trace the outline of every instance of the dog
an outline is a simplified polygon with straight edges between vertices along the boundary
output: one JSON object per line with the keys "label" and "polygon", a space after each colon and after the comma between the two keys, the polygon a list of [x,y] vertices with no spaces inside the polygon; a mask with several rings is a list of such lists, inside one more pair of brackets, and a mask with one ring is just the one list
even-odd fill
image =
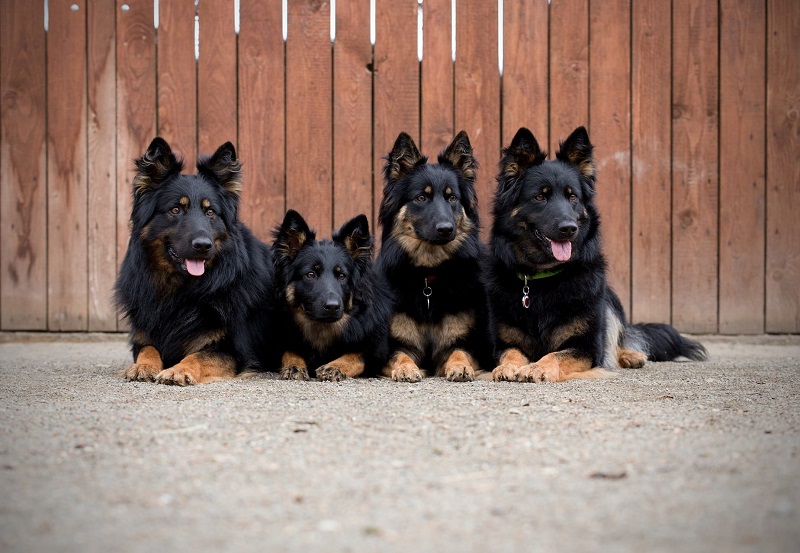
{"label": "dog", "polygon": [[503,381],[557,381],[615,376],[609,369],[642,367],[647,360],[661,361],[684,357],[695,360],[706,359],[706,350],[702,345],[679,334],[675,328],[665,324],[627,324],[620,300],[607,283],[606,264],[601,247],[600,222],[594,202],[596,177],[592,145],[585,127],[578,127],[560,144],[555,160],[548,160],[532,133],[526,128],[519,129],[509,146],[503,149],[494,201],[490,245],[491,254],[486,275],[497,350],[493,379]]}
{"label": "dog", "polygon": [[277,319],[284,353],[281,361],[280,378],[291,380],[308,380],[311,372],[318,380],[335,381],[359,376],[378,375],[388,357],[388,331],[392,305],[385,285],[381,284],[372,267],[373,241],[366,216],[362,214],[344,223],[330,240],[316,240],[315,233],[297,211],[289,210],[280,226],[275,229],[273,247],[275,258],[276,289],[280,296],[277,300]]}
{"label": "dog", "polygon": [[196,175],[181,174],[183,166],[164,139],[157,137],[152,141],[144,155],[134,162],[137,170],[133,183],[133,202],[129,243],[115,286],[116,305],[129,324],[129,337],[135,362],[121,373],[128,381],[153,381],[166,384],[189,385],[231,378],[240,372],[269,367],[269,348],[263,346],[269,335],[269,314],[273,269],[269,247],[254,237],[237,216],[241,187],[241,164],[231,143],[226,141],[212,156],[198,160]]}
{"label": "dog", "polygon": [[438,156],[438,163],[429,164],[407,133],[400,133],[386,159],[384,170],[385,185],[379,211],[379,221],[382,226],[381,248],[376,261],[376,268],[388,283],[394,299],[394,311],[390,327],[390,360],[382,373],[396,381],[418,382],[427,374],[442,376],[451,381],[471,381],[492,364],[492,346],[488,338],[488,302],[481,278],[481,264],[486,252],[479,238],[479,221],[475,181],[477,165],[467,134],[462,130]]}

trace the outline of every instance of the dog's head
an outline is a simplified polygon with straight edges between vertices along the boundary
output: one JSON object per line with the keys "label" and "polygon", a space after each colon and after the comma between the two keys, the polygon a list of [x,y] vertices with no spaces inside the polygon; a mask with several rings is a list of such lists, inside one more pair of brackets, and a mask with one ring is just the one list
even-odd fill
{"label": "dog's head", "polygon": [[228,240],[231,227],[236,223],[241,182],[240,173],[241,163],[237,160],[234,146],[228,142],[219,147],[213,155],[198,162],[196,175],[181,175],[183,164],[178,160],[165,140],[157,136],[152,142],[143,156],[135,161],[137,172],[133,180],[132,232],[140,236],[153,266],[165,274],[180,273],[200,277],[211,267]]}
{"label": "dog's head", "polygon": [[371,264],[372,244],[366,216],[360,215],[345,223],[333,236],[332,240],[315,240],[315,233],[307,224],[300,214],[293,210],[288,210],[282,224],[274,232],[274,248],[278,270],[278,276],[282,279],[284,299],[297,318],[324,323],[336,323],[348,317],[353,307],[353,301],[359,277]]}
{"label": "dog's head", "polygon": [[420,266],[434,266],[451,257],[469,236],[478,232],[477,197],[474,186],[477,166],[467,134],[462,130],[439,155],[437,164],[428,164],[426,156],[421,155],[412,138],[407,133],[400,133],[387,159],[384,170],[385,184],[379,215],[379,220],[383,227],[383,242],[392,237],[408,255],[414,263]]}
{"label": "dog's head", "polygon": [[514,263],[534,267],[551,267],[575,258],[589,237],[597,230],[597,216],[593,203],[595,183],[595,170],[592,147],[585,127],[579,127],[573,131],[565,141],[561,142],[555,160],[548,160],[532,133],[526,128],[519,129],[509,146],[503,150],[493,212],[494,216],[492,239],[497,254],[500,241],[514,250],[504,253],[514,258]]}

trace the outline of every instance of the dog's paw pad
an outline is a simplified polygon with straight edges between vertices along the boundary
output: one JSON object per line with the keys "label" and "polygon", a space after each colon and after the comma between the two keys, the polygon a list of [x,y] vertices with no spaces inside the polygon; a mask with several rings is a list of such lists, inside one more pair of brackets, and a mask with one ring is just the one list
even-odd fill
{"label": "dog's paw pad", "polygon": [[284,380],[301,380],[305,381],[309,380],[309,376],[307,368],[294,365],[281,368],[280,373],[280,378]]}
{"label": "dog's paw pad", "polygon": [[470,382],[475,380],[475,370],[470,366],[447,367],[445,376],[448,381],[459,382]]}
{"label": "dog's paw pad", "polygon": [[341,370],[334,366],[329,365],[325,365],[320,367],[316,369],[316,376],[318,380],[323,381],[333,381],[337,382],[345,379],[346,376]]}

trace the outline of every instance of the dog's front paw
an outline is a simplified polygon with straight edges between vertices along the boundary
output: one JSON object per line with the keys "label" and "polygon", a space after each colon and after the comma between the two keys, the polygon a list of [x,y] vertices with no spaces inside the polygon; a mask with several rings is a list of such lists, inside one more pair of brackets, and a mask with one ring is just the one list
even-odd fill
{"label": "dog's front paw", "polygon": [[332,365],[325,365],[316,369],[316,376],[318,380],[323,381],[332,381],[337,382],[345,379],[346,375],[338,368]]}
{"label": "dog's front paw", "polygon": [[128,381],[154,381],[156,376],[162,371],[162,367],[157,365],[134,363],[122,372],[121,375]]}
{"label": "dog's front paw", "polygon": [[492,375],[494,381],[518,381],[521,367],[517,365],[507,364],[502,364],[494,369]]}
{"label": "dog's front paw", "polygon": [[294,365],[290,365],[281,368],[280,373],[280,378],[284,380],[296,380],[309,381],[309,376],[308,371],[306,367]]}
{"label": "dog's front paw", "polygon": [[463,365],[461,366],[450,366],[446,368],[445,377],[448,381],[459,382],[470,382],[475,380],[475,370],[470,365]]}
{"label": "dog's front paw", "polygon": [[422,371],[414,363],[407,363],[405,364],[397,365],[392,368],[391,375],[392,380],[400,382],[420,382],[423,377]]}
{"label": "dog's front paw", "polygon": [[558,365],[532,363],[520,368],[517,379],[522,382],[558,382],[562,380],[560,369]]}
{"label": "dog's front paw", "polygon": [[193,372],[189,367],[185,367],[179,364],[167,369],[160,371],[155,377],[155,381],[160,384],[184,386],[197,384],[197,379]]}

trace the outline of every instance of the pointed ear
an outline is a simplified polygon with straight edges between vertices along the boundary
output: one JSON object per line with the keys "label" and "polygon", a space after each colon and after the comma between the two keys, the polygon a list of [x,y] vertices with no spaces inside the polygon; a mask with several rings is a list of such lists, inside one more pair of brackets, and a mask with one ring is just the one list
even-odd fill
{"label": "pointed ear", "polygon": [[384,175],[388,184],[405,177],[416,165],[427,162],[427,157],[422,156],[410,135],[402,131],[397,138],[395,143],[390,153],[386,157],[387,161],[384,170]]}
{"label": "pointed ear", "polygon": [[505,184],[512,184],[531,167],[543,163],[548,155],[540,147],[536,139],[529,129],[522,127],[516,133],[510,145],[502,150],[502,157],[500,163],[500,180],[501,190]]}
{"label": "pointed ear", "polygon": [[157,188],[172,175],[179,174],[183,167],[182,161],[178,160],[165,140],[157,136],[151,143],[143,156],[134,162],[137,170],[133,183],[134,197],[138,197]]}
{"label": "pointed ear", "polygon": [[235,148],[231,142],[226,142],[217,149],[213,155],[209,157],[201,158],[197,165],[198,172],[219,183],[226,194],[233,195],[238,199],[240,195],[242,187],[241,170],[241,163],[237,158]]}
{"label": "pointed ear", "polygon": [[596,172],[593,157],[593,147],[589,140],[589,137],[585,127],[581,126],[574,130],[565,141],[559,143],[559,150],[556,155],[557,159],[561,160],[576,166],[582,175],[590,179],[593,184],[596,179]]}
{"label": "pointed ear", "polygon": [[369,232],[369,226],[367,218],[363,213],[346,222],[333,236],[333,241],[343,246],[356,261],[371,261],[372,255],[372,238]]}
{"label": "pointed ear", "polygon": [[450,144],[439,154],[438,159],[439,163],[448,163],[454,166],[461,172],[465,179],[471,182],[475,181],[478,164],[476,160],[473,156],[473,151],[467,133],[462,130],[456,136]]}
{"label": "pointed ear", "polygon": [[286,214],[283,223],[273,231],[274,238],[273,245],[277,254],[281,257],[287,260],[293,260],[297,255],[303,246],[315,240],[315,232],[309,228],[302,216],[297,212],[293,210],[289,210]]}

